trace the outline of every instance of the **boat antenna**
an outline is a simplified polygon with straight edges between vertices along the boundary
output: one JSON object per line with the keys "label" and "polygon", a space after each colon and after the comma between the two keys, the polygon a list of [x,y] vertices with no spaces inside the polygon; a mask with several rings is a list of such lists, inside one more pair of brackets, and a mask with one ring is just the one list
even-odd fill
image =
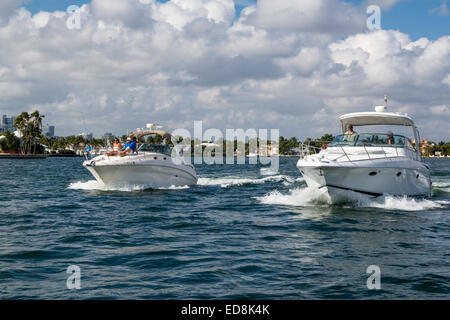
{"label": "boat antenna", "polygon": [[84,127],[84,131],[87,135],[88,132],[86,122],[86,118],[84,113],[82,109],[81,111],[80,109],[83,120]]}
{"label": "boat antenna", "polygon": [[384,95],[385,108],[386,107],[387,109],[387,105],[388,99],[387,95]]}

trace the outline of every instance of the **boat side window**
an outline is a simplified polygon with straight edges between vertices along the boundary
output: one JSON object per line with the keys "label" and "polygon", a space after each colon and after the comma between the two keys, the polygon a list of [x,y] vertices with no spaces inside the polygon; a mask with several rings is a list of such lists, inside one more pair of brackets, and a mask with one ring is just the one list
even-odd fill
{"label": "boat side window", "polygon": [[372,145],[373,140],[374,136],[371,134],[360,134],[358,137],[356,144],[356,146],[368,145]]}
{"label": "boat side window", "polygon": [[400,135],[394,135],[394,144],[397,146],[404,146],[405,144],[405,137]]}
{"label": "boat side window", "polygon": [[343,137],[343,141],[348,142],[350,143],[348,144],[346,145],[354,145],[355,141],[357,140],[358,136],[357,134],[344,134]]}
{"label": "boat side window", "polygon": [[406,138],[406,144],[405,142],[406,147],[412,150],[415,150],[414,146],[412,142],[409,138]]}
{"label": "boat side window", "polygon": [[138,149],[138,151],[142,151],[142,152],[146,151],[150,151],[150,146],[147,144],[141,144]]}
{"label": "boat side window", "polygon": [[389,138],[387,134],[378,134],[374,135],[374,144],[379,145],[388,145],[388,140]]}
{"label": "boat side window", "polygon": [[405,137],[400,135],[394,135],[393,138],[393,143],[390,144],[389,141],[389,136],[386,134],[374,134],[373,139],[374,146],[375,145],[397,146],[401,146],[401,147],[405,145]]}
{"label": "boat side window", "polygon": [[145,144],[145,148],[142,146],[139,150],[139,151],[143,151],[159,153],[169,155],[170,157],[171,153],[171,149],[170,147],[166,145],[150,144]]}
{"label": "boat side window", "polygon": [[335,137],[333,141],[332,141],[330,145],[331,147],[336,146],[353,146],[355,141],[357,137],[357,135],[355,134],[353,135],[343,134]]}

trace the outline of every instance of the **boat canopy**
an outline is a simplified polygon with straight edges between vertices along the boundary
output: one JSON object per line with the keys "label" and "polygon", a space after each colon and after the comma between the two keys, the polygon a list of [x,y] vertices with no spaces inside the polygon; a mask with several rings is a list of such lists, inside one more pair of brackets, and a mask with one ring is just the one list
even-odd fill
{"label": "boat canopy", "polygon": [[140,139],[142,137],[154,134],[159,135],[163,137],[163,139],[170,139],[172,135],[166,131],[149,129],[147,130],[141,130],[134,132],[133,132],[128,136],[131,137],[135,137],[138,139]]}
{"label": "boat canopy", "polygon": [[352,113],[343,115],[339,118],[341,122],[343,131],[347,128],[350,124],[355,126],[376,125],[391,125],[410,126],[414,127],[413,121],[410,117],[405,114],[384,112],[359,112],[357,113]]}

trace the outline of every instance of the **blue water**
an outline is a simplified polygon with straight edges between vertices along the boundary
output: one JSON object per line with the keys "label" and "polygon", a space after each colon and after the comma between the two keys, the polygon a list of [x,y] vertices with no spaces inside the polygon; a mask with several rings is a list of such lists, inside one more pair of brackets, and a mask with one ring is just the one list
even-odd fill
{"label": "blue water", "polygon": [[[0,299],[207,299],[336,299],[400,299],[434,298],[448,299],[450,295],[450,160],[427,160],[432,166],[434,186],[432,199],[383,198],[379,200],[333,206],[317,201],[295,168],[296,158],[280,158],[280,172],[276,173],[256,165],[198,165],[199,186],[165,190],[141,190],[132,186],[106,191],[99,186],[81,165],[81,158],[51,158],[44,160],[1,160],[0,211]],[[81,269],[81,290],[70,290],[66,288],[67,267],[75,264]],[[367,290],[368,265],[378,265],[381,271],[381,290]]]}

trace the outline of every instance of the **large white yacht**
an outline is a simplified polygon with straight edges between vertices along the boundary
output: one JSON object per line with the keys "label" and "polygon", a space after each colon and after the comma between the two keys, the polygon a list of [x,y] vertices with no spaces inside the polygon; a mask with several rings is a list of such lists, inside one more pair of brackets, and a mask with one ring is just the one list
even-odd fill
{"label": "large white yacht", "polygon": [[[151,135],[157,135],[163,138],[163,144],[150,144],[146,143],[140,144],[136,153],[123,156],[118,155],[110,156],[106,154],[102,155],[86,160],[82,165],[94,176],[96,180],[105,185],[142,185],[151,188],[162,188],[175,186],[189,186],[197,184],[197,178],[196,171],[193,165],[189,163],[181,156],[176,157],[177,161],[172,156],[172,148],[165,143],[172,137],[168,132],[153,129],[143,130],[142,129],[128,135],[131,137],[136,137],[139,142],[140,138]],[[152,124],[147,126],[152,129]]]}
{"label": "large white yacht", "polygon": [[[302,155],[298,162],[297,166],[309,187],[317,188],[333,202],[348,198],[352,199],[356,195],[365,195],[371,197],[386,195],[401,196],[399,195],[427,197],[431,195],[431,189],[430,170],[428,165],[422,161],[418,143],[420,139],[418,131],[412,119],[405,114],[387,112],[385,106],[376,106],[374,112],[363,112],[346,114],[340,117],[343,134],[336,137],[327,148],[315,154]],[[367,126],[381,126],[381,125],[399,129],[408,127],[412,129],[412,137],[415,143],[405,135],[395,134],[391,131],[385,132],[379,132],[355,133]],[[360,127],[351,134],[344,134],[349,126]]]}

